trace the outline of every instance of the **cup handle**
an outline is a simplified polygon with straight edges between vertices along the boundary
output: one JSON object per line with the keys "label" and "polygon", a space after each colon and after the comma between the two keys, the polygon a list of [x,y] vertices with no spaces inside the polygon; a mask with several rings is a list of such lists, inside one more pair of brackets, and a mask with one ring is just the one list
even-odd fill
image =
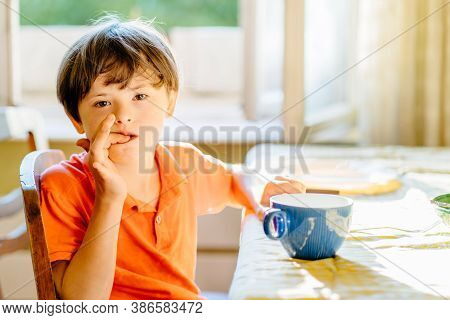
{"label": "cup handle", "polygon": [[263,223],[264,231],[268,238],[275,240],[279,240],[286,236],[288,232],[288,222],[286,213],[280,209],[276,208],[271,208],[265,212]]}

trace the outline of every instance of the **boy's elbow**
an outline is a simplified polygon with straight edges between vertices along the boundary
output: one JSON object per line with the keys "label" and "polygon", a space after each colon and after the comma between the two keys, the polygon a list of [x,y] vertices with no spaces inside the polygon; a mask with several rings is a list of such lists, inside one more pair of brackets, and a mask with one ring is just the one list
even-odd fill
{"label": "boy's elbow", "polygon": [[61,293],[61,300],[109,300],[109,294],[103,294],[99,292],[96,290],[72,290],[68,288],[63,288],[63,289]]}
{"label": "boy's elbow", "polygon": [[79,281],[75,281],[76,283],[67,278],[67,274],[63,279],[61,288],[60,297],[63,300],[109,300],[110,294],[110,290],[104,290],[104,292],[97,287],[93,285],[89,284],[81,285]]}

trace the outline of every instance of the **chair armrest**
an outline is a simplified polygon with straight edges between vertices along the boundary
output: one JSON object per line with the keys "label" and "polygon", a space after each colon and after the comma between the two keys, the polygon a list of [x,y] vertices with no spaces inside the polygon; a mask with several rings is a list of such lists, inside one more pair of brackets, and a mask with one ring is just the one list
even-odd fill
{"label": "chair armrest", "polygon": [[20,188],[17,188],[6,195],[1,197],[0,198],[0,218],[2,217],[9,216],[16,213],[22,209],[23,207],[23,200],[22,193]]}
{"label": "chair armrest", "polygon": [[5,237],[0,237],[0,257],[4,254],[15,252],[15,251],[27,249],[29,245],[29,239],[25,223],[13,230]]}

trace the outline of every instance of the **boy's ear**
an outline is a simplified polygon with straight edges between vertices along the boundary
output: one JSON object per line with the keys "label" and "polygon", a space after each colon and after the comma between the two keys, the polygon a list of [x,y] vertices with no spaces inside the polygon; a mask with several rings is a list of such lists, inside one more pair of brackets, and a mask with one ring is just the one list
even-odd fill
{"label": "boy's ear", "polygon": [[177,91],[173,90],[169,90],[168,95],[168,105],[167,114],[169,117],[172,116],[174,111],[177,99],[178,93]]}
{"label": "boy's ear", "polygon": [[79,134],[83,134],[85,132],[81,122],[76,121],[71,115],[66,113],[67,114],[69,118],[76,130]]}

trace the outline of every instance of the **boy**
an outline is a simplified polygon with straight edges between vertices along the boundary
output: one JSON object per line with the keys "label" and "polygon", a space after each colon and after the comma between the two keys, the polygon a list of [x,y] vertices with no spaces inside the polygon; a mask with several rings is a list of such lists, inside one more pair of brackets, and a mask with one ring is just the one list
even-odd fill
{"label": "boy", "polygon": [[[85,151],[47,169],[41,176],[41,206],[57,295],[63,299],[203,299],[194,281],[196,257],[197,215],[219,212],[227,204],[248,208],[252,213],[261,213],[261,208],[244,186],[239,176],[222,162],[205,155],[191,144],[159,141],[165,118],[173,113],[179,87],[178,72],[174,58],[166,39],[148,24],[137,21],[123,22],[111,17],[75,43],[66,54],[60,67],[57,83],[57,96],[78,133],[86,133],[86,138],[77,142]],[[270,195],[286,192],[304,192],[304,187],[298,181],[280,178],[278,182],[266,184],[261,205],[267,205]]]}

